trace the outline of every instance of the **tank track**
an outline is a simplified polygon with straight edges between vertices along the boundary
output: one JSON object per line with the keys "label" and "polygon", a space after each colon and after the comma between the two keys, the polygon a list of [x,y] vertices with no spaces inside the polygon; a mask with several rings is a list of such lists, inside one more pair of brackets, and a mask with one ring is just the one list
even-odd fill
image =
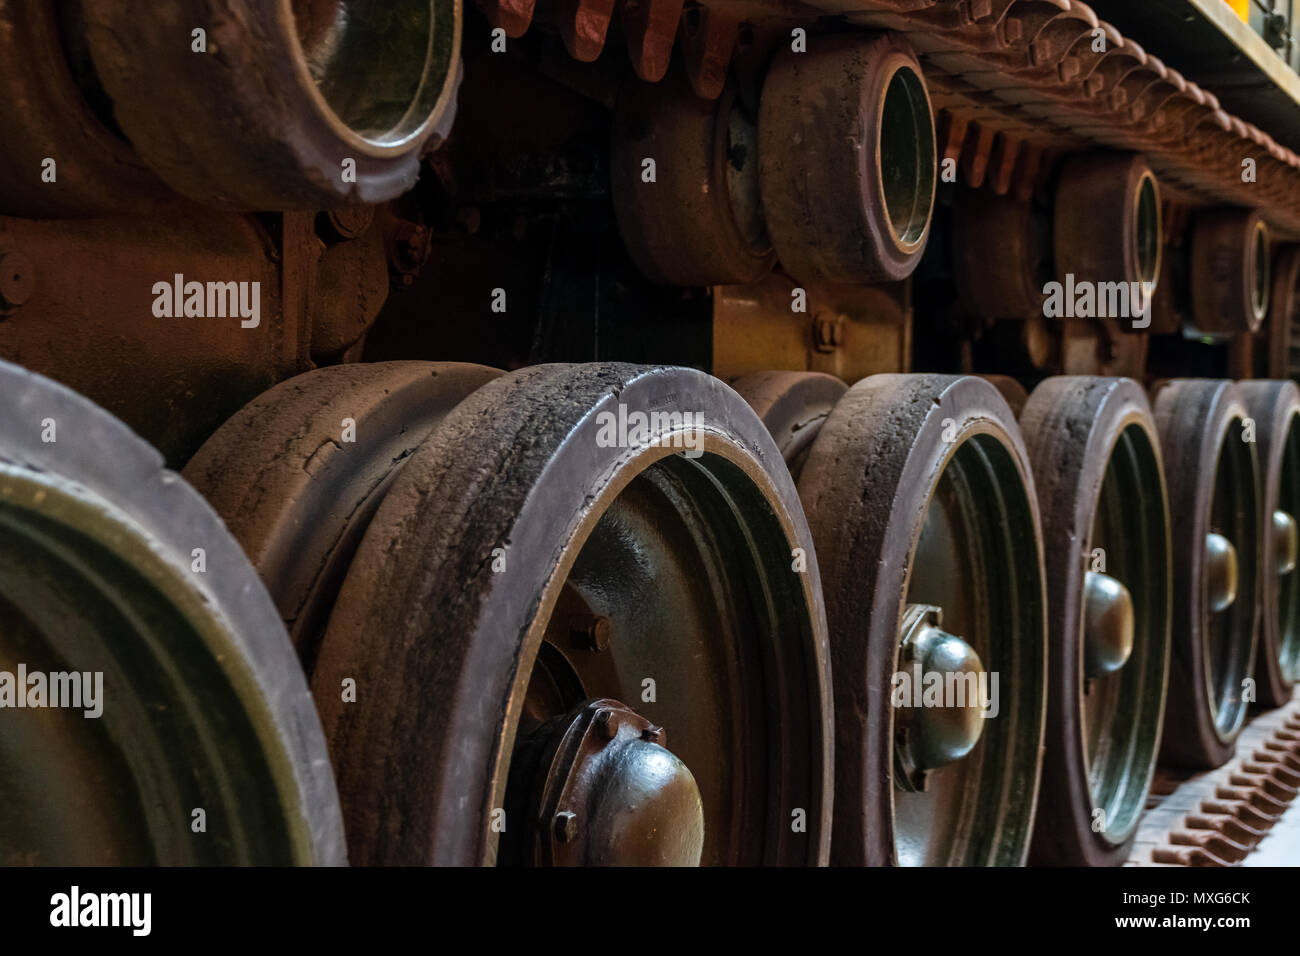
{"label": "tank track", "polygon": [[[1260,129],[1222,110],[1214,93],[1204,90],[1102,20],[1081,0],[861,0],[813,3],[790,12],[757,0],[704,3],[684,11],[682,0],[634,0],[618,4],[619,20],[636,74],[649,82],[663,79],[676,38],[697,95],[717,97],[731,57],[742,55],[741,24],[816,23],[820,18],[904,34],[921,56],[935,109],[942,158],[961,163],[964,179],[975,188],[987,182],[997,195],[1030,196],[1050,156],[1098,146],[1144,153],[1169,189],[1192,205],[1227,203],[1266,208],[1269,223],[1291,239],[1300,236],[1300,158]],[[599,57],[616,10],[612,0],[574,0],[552,6],[548,24],[558,30],[570,55],[585,62]],[[511,37],[522,36],[534,18],[534,0],[478,0],[490,22]],[[1256,163],[1256,180],[1243,182],[1244,160]]]}

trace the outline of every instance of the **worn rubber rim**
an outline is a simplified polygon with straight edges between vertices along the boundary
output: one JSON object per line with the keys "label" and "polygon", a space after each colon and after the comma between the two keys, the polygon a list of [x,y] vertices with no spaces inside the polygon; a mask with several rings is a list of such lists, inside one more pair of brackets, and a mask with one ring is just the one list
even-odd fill
{"label": "worn rubber rim", "polygon": [[1191,231],[1189,273],[1194,325],[1197,331],[1211,335],[1229,335],[1244,332],[1256,333],[1266,314],[1270,295],[1270,256],[1267,227],[1260,213],[1254,210],[1231,208],[1203,211],[1197,214]]}
{"label": "worn rubber rim", "polygon": [[[928,240],[937,179],[933,115],[919,62],[907,43],[890,34],[847,34],[819,38],[814,52],[794,53],[787,49],[778,53],[765,78],[759,113],[760,184],[769,232],[783,267],[799,279],[862,282],[900,280],[914,271]],[[886,204],[888,174],[881,169],[879,142],[883,112],[892,81],[901,73],[912,76],[905,91],[914,116],[924,113],[925,124],[913,127],[918,138],[916,195],[906,240],[897,235]],[[855,148],[853,144],[871,143],[874,148]]]}
{"label": "worn rubber rim", "polygon": [[[1117,865],[1126,859],[1150,787],[1161,737],[1168,677],[1171,603],[1169,513],[1155,423],[1143,390],[1132,380],[1088,377],[1056,377],[1039,384],[1025,406],[1020,421],[1033,466],[1043,521],[1051,644],[1044,774],[1030,861],[1056,865]],[[1119,672],[1086,680],[1084,664],[1085,571],[1102,571],[1125,586],[1134,601],[1134,640],[1131,655]],[[1090,723],[1101,720],[1095,740],[1089,737]],[[1090,703],[1099,711],[1089,719]]]}
{"label": "worn rubber rim", "polygon": [[[1032,203],[1009,196],[998,196],[988,188],[961,189],[955,193],[953,216],[953,268],[964,307],[986,320],[1022,319],[1043,314],[1043,286],[1051,277],[1052,217],[1042,213]],[[989,234],[999,235],[999,255],[995,261],[961,252],[980,246]]]}
{"label": "worn rubber rim", "polygon": [[[470,364],[399,361],[326,367],[291,378],[257,397],[216,431],[188,463],[183,474],[218,511],[251,560],[275,602],[309,675],[332,605],[361,537],[401,466],[444,416],[475,389],[501,374],[498,370]],[[343,439],[350,421],[352,442]]]}
{"label": "worn rubber rim", "polygon": [[1287,244],[1279,247],[1274,256],[1272,265],[1273,287],[1269,305],[1267,351],[1263,363],[1257,363],[1256,373],[1273,378],[1289,377],[1300,372],[1300,363],[1292,363],[1292,348],[1300,348],[1300,336],[1295,336],[1293,326],[1300,318],[1300,244]]}
{"label": "worn rubber rim", "polygon": [[1281,577],[1274,572],[1271,533],[1273,512],[1280,509],[1295,518],[1295,509],[1300,508],[1300,390],[1290,380],[1245,382],[1238,384],[1257,427],[1258,459],[1261,471],[1261,530],[1262,534],[1261,605],[1258,643],[1254,674],[1260,704],[1267,706],[1283,706],[1291,700],[1295,682],[1300,676],[1300,579],[1295,570]]}
{"label": "worn rubber rim", "polygon": [[[600,520],[640,477],[672,481],[700,500],[706,496],[732,517],[706,525],[749,557],[737,564],[753,573],[731,579],[747,610],[729,626],[748,636],[743,657],[764,693],[735,703],[739,715],[723,733],[745,733],[767,742],[766,768],[752,766],[723,819],[710,818],[718,770],[690,757],[704,743],[657,705],[638,698],[624,701],[666,728],[670,746],[699,779],[706,815],[704,862],[813,864],[825,861],[829,842],[831,753],[829,672],[818,573],[795,492],[768,434],[740,397],[718,380],[693,370],[597,364],[585,366],[534,366],[485,385],[451,412],[403,468],[369,527],[337,600],[312,681],[337,769],[355,862],[478,864],[495,861],[499,833],[492,828],[505,799],[514,738],[543,637],[584,547],[600,529]],[[704,415],[702,458],[688,460],[668,444],[600,447],[600,413],[621,404],[632,410],[697,411]],[[342,703],[339,687],[345,677],[354,677],[367,707]],[[791,550],[806,548],[806,571],[794,571]],[[582,692],[600,697],[608,685],[582,686]],[[726,672],[712,669],[709,680],[726,681]],[[792,828],[795,810],[806,822]]]}
{"label": "worn rubber rim", "polygon": [[[1173,561],[1173,605],[1169,689],[1160,761],[1194,770],[1214,768],[1229,760],[1247,712],[1241,694],[1255,654],[1258,610],[1258,509],[1256,443],[1241,441],[1247,408],[1236,385],[1231,382],[1183,379],[1160,384],[1152,403],[1160,436],[1170,505]],[[1205,578],[1206,535],[1212,531],[1225,535],[1236,549],[1239,582],[1235,602],[1211,621]],[[1207,646],[1213,634],[1227,658],[1212,666]]]}
{"label": "worn rubber rim", "polygon": [[[1055,192],[1053,222],[1053,244],[1057,279],[1064,284],[1067,274],[1073,274],[1077,280],[1098,283],[1144,283],[1147,295],[1154,295],[1160,274],[1163,244],[1159,185],[1145,160],[1137,154],[1091,153],[1068,158],[1061,171]],[[1119,328],[1129,332],[1130,326],[1121,324]]]}
{"label": "worn rubber rim", "polygon": [[793,477],[797,481],[812,444],[833,407],[849,388],[843,381],[829,374],[812,372],[762,371],[739,376],[730,384],[746,400],[768,429]]}
{"label": "worn rubber rim", "polygon": [[900,862],[895,823],[899,802],[894,779],[894,713],[890,701],[899,655],[899,632],[907,603],[933,603],[917,590],[925,578],[915,558],[936,491],[946,480],[963,481],[982,495],[961,494],[961,513],[983,551],[984,567],[999,567],[981,579],[991,612],[979,618],[987,626],[996,616],[1001,628],[977,627],[973,640],[996,631],[999,643],[977,647],[988,669],[1001,671],[1000,716],[986,722],[978,747],[966,758],[982,775],[971,789],[974,820],[959,828],[944,862],[972,865],[1023,863],[1028,850],[1038,783],[1045,707],[1046,645],[1044,583],[1037,507],[1026,453],[1009,408],[991,384],[975,378],[932,375],[878,375],[860,381],[840,399],[815,440],[799,480],[800,493],[821,561],[832,651],[837,739],[836,810],[831,861],[846,865],[886,865]]}
{"label": "worn rubber rim", "polygon": [[[292,0],[183,0],[158,7],[144,18],[110,0],[82,0],[96,74],[113,101],[116,120],[141,157],[171,187],[195,200],[241,210],[320,209],[353,202],[374,203],[396,197],[411,187],[419,174],[420,154],[451,112],[460,68],[461,0],[428,0],[429,18],[416,42],[423,45],[426,61],[415,98],[421,103],[420,117],[398,121],[399,133],[366,133],[339,116],[342,98],[329,81],[328,64],[307,62]],[[208,54],[193,53],[188,39],[196,27],[207,31]],[[203,124],[186,123],[195,102],[207,105]],[[377,84],[358,84],[345,69],[344,86],[370,92]],[[355,161],[355,178],[344,179],[344,160]],[[392,5],[374,15],[392,15]]]}
{"label": "worn rubber rim", "polygon": [[[34,829],[66,844],[43,856],[22,834],[5,834],[11,852],[36,851],[35,862],[104,862],[118,852],[134,863],[344,863],[345,859],[341,817],[321,729],[300,669],[271,602],[233,538],[197,493],[163,466],[161,456],[109,414],[51,381],[0,361],[0,390],[13,413],[0,422],[0,520],[7,528],[0,556],[0,602],[20,625],[9,652],[33,651],[62,668],[104,672],[104,718],[94,731],[69,732],[65,723],[56,743],[73,765],[40,764],[40,794],[16,811],[13,796],[5,802],[8,827],[16,814],[36,808],[45,824]],[[78,770],[105,769],[96,801],[110,801],[121,837],[94,826],[102,820]],[[192,831],[194,808],[205,809],[207,832]],[[72,770],[64,792],[49,784]],[[45,572],[57,573],[59,588],[51,588]],[[5,734],[7,745],[22,747],[22,739]],[[41,440],[52,421],[55,441]],[[54,736],[52,715],[43,732]]]}
{"label": "worn rubber rim", "polygon": [[[772,270],[776,256],[763,224],[758,182],[757,130],[745,115],[734,85],[728,83],[716,100],[703,100],[693,94],[684,76],[676,73],[654,85],[632,79],[624,86],[612,117],[610,179],[619,231],[640,272],[656,283],[684,286],[755,283]],[[642,182],[642,161],[647,157],[661,157],[653,184]],[[732,142],[736,130],[748,141]],[[746,202],[754,208],[737,207]]]}

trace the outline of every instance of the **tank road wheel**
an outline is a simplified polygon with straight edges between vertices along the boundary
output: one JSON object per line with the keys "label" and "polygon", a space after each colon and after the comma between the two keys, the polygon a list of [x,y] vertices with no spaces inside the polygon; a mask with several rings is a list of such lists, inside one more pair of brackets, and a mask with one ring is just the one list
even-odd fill
{"label": "tank road wheel", "polygon": [[1255,668],[1258,702],[1269,707],[1283,706],[1291,700],[1293,687],[1300,675],[1300,573],[1297,569],[1297,518],[1300,514],[1300,391],[1292,381],[1253,381],[1239,384],[1250,414],[1256,424],[1262,501],[1261,596],[1260,628]]}
{"label": "tank road wheel", "polygon": [[[977,317],[990,321],[1042,317],[1044,309],[1044,285],[1051,280],[1052,254],[1051,217],[1037,213],[1030,202],[995,194],[989,189],[963,189],[954,192],[952,264],[962,306]],[[991,257],[975,253],[985,247],[989,236],[998,236],[998,256]]]}
{"label": "tank road wheel", "polygon": [[[0,710],[0,862],[59,865],[345,863],[342,821],[321,729],[303,676],[274,608],[239,547],[201,497],[164,467],[160,455],[104,410],[48,380],[0,361],[0,558],[0,671],[26,675],[22,692],[30,705],[53,695],[57,676],[65,706]],[[90,702],[66,676],[75,670],[80,676]]]}
{"label": "tank road wheel", "polygon": [[762,420],[774,440],[793,477],[797,480],[812,444],[834,406],[847,390],[846,383],[832,375],[813,372],[765,371],[745,374],[734,380],[731,385],[749,404]]}
{"label": "tank road wheel", "polygon": [[[335,603],[312,680],[341,785],[350,846],[360,863],[821,863],[828,857],[831,765],[830,683],[818,572],[794,487],[761,423],[735,392],[706,374],[684,369],[591,365],[532,367],[483,385],[449,414],[402,468],[369,525]],[[340,686],[355,679],[357,702],[344,702]]]}
{"label": "tank road wheel", "polygon": [[253,563],[272,596],[309,674],[335,597],[366,528],[401,465],[442,418],[475,389],[501,374],[498,370],[467,364],[402,361],[326,367],[287,380],[258,397],[220,428],[197,452],[182,473],[219,512]]}
{"label": "tank road wheel", "polygon": [[1160,741],[1168,673],[1170,612],[1169,515],[1156,427],[1144,392],[1130,379],[1057,377],[1039,384],[1022,411],[1021,424],[1033,467],[1043,524],[1051,646],[1044,775],[1031,853],[1032,862],[1059,865],[1117,865],[1126,859],[1150,787]]}
{"label": "tank road wheel", "polygon": [[1046,655],[1045,602],[1038,514],[1026,453],[1010,410],[993,385],[973,377],[880,374],[860,381],[838,401],[814,441],[799,478],[799,490],[822,567],[834,672],[837,754],[833,861],[842,864],[1022,864],[1032,829],[1044,726]]}
{"label": "tank road wheel", "polygon": [[111,99],[117,124],[142,158],[177,192],[202,202],[251,211],[330,208],[349,203],[376,203],[398,196],[415,184],[424,148],[436,146],[448,133],[460,68],[461,0],[389,0],[383,4],[350,0],[181,0],[152,6],[148,17],[114,0],[81,0],[94,73]]}
{"label": "tank road wheel", "polygon": [[1191,234],[1189,269],[1193,327],[1197,333],[1218,337],[1257,332],[1268,312],[1271,284],[1270,240],[1267,226],[1259,211],[1229,208],[1198,212],[1194,221]]}
{"label": "tank road wheel", "polygon": [[[776,258],[767,234],[759,195],[757,127],[730,84],[715,101],[696,97],[680,70],[658,83],[627,82],[613,113],[610,168],[611,186],[620,233],[639,270],[654,282],[683,286],[754,283],[770,272]],[[642,182],[644,158],[658,157],[656,183]]]}
{"label": "tank road wheel", "polygon": [[1014,414],[1019,417],[1027,402],[1029,397],[1024,386],[1015,378],[1010,376],[997,374],[980,374],[979,377],[993,385],[1003,397]]}
{"label": "tank road wheel", "polygon": [[[1062,166],[1055,193],[1053,217],[1053,250],[1058,281],[1065,285],[1077,282],[1124,283],[1127,290],[1140,290],[1141,303],[1149,302],[1157,287],[1163,248],[1161,203],[1156,178],[1142,156],[1119,153],[1102,153],[1071,156]],[[1124,331],[1141,330],[1145,324],[1116,326]]]}
{"label": "tank road wheel", "polygon": [[1166,470],[1171,516],[1174,594],[1170,675],[1161,762],[1196,770],[1218,767],[1230,758],[1248,708],[1242,697],[1255,655],[1259,555],[1256,443],[1246,431],[1247,408],[1238,387],[1229,381],[1182,380],[1166,382],[1155,393],[1153,404]]}
{"label": "tank road wheel", "polygon": [[766,75],[759,110],[759,173],[764,213],[778,257],[784,268],[801,281],[825,280],[856,283],[901,280],[915,270],[928,239],[937,178],[933,113],[918,58],[902,39],[890,34],[864,35],[814,36],[808,53],[779,52]]}

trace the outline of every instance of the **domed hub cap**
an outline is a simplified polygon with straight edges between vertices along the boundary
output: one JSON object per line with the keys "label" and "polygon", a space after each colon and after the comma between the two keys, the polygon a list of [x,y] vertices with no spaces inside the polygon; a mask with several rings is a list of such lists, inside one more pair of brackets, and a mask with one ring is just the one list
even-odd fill
{"label": "domed hub cap", "polygon": [[522,760],[520,770],[533,777],[531,791],[537,796],[529,811],[531,854],[534,863],[562,866],[583,865],[698,866],[703,848],[704,822],[702,801],[694,778],[687,766],[666,748],[666,732],[618,701],[598,698],[542,726],[523,747],[541,746],[538,761]]}
{"label": "domed hub cap", "polygon": [[1131,594],[1123,584],[1106,573],[1086,572],[1084,595],[1084,651],[1085,675],[1089,679],[1116,672],[1122,668],[1132,653],[1134,641],[1134,609]]}
{"label": "domed hub cap", "polygon": [[1228,539],[1218,533],[1210,532],[1206,537],[1205,572],[1206,589],[1209,606],[1212,612],[1222,612],[1231,606],[1236,600],[1238,587],[1238,565],[1236,549]]}
{"label": "domed hub cap", "polygon": [[942,609],[927,605],[910,605],[905,612],[900,635],[900,669],[893,682],[892,702],[895,707],[895,749],[896,781],[906,790],[925,791],[927,772],[965,758],[978,743],[983,729],[983,665],[975,649],[963,639],[941,630]]}
{"label": "domed hub cap", "polygon": [[1272,515],[1275,569],[1278,576],[1288,575],[1295,569],[1297,562],[1297,553],[1300,549],[1300,540],[1295,519],[1287,511],[1275,510]]}

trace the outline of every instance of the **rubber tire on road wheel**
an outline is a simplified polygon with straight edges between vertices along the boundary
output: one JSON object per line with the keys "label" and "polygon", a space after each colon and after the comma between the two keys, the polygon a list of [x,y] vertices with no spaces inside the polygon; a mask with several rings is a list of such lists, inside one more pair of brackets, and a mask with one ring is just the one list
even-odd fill
{"label": "rubber tire on road wheel", "polygon": [[[363,139],[334,114],[312,81],[289,0],[181,0],[151,5],[147,16],[138,7],[115,0],[82,0],[95,71],[113,102],[116,121],[144,161],[177,192],[207,204],[248,211],[332,208],[351,203],[373,204],[399,196],[413,186],[419,174],[421,152],[445,112],[454,106],[461,32],[460,0],[438,0],[430,48],[440,71],[438,99],[419,129],[400,141],[381,145]],[[192,52],[191,32],[206,29],[207,53]],[[344,160],[355,161],[355,180],[344,180]]]}
{"label": "rubber tire on road wheel", "polygon": [[[1078,866],[1114,866],[1126,861],[1156,766],[1168,679],[1170,628],[1170,570],[1169,511],[1155,423],[1144,391],[1132,380],[1089,377],[1054,377],[1036,387],[1021,413],[1021,426],[1033,466],[1043,523],[1051,644],[1044,770],[1030,862]],[[1110,555],[1111,573],[1117,564],[1128,572],[1120,582],[1129,587],[1134,607],[1134,650],[1124,668],[1141,668],[1135,690],[1136,708],[1118,715],[1138,735],[1124,744],[1133,776],[1121,797],[1128,819],[1112,834],[1113,818],[1101,832],[1095,828],[1094,795],[1086,749],[1082,693],[1085,562],[1092,556],[1094,523],[1113,456],[1126,453],[1124,463],[1142,469],[1146,487],[1121,489],[1132,496],[1124,505],[1143,517],[1126,529],[1124,555]],[[1121,438],[1132,428],[1142,436],[1121,447]]]}
{"label": "rubber tire on road wheel", "polygon": [[[777,625],[746,636],[760,642],[780,677],[762,693],[770,733],[763,777],[745,787],[746,805],[734,810],[749,836],[738,845],[725,833],[714,838],[741,862],[824,864],[829,848],[832,748],[829,669],[819,577],[811,552],[804,573],[791,572],[791,543],[810,540],[792,483],[769,436],[744,401],[722,382],[694,370],[612,364],[534,366],[488,382],[447,416],[402,469],[370,524],[334,608],[311,681],[337,771],[354,862],[474,865],[495,861],[494,811],[501,809],[520,708],[547,620],[574,559],[571,544],[588,536],[606,505],[638,472],[674,454],[670,445],[614,446],[600,439],[602,411],[689,411],[704,416],[705,455],[698,461],[712,483],[726,482],[733,509],[741,504],[756,547],[766,542],[781,569],[763,616]],[[343,679],[354,678],[366,705],[340,702]],[[791,832],[791,812],[806,810],[806,831]],[[689,729],[665,728],[679,746]],[[741,719],[758,724],[761,715],[745,708]]]}
{"label": "rubber tire on road wheel", "polygon": [[810,372],[765,371],[745,374],[732,381],[732,387],[749,403],[769,431],[796,481],[812,444],[833,407],[849,388],[843,381],[829,374]]}
{"label": "rubber tire on road wheel", "polygon": [[[1300,390],[1293,381],[1247,381],[1238,384],[1257,427],[1258,458],[1261,472],[1261,529],[1263,533],[1260,601],[1261,605],[1258,643],[1254,672],[1258,703],[1266,707],[1281,707],[1293,700],[1294,679],[1288,680],[1283,674],[1281,656],[1283,645],[1293,646],[1298,639],[1294,632],[1300,625],[1299,567],[1283,578],[1272,571],[1272,513],[1280,508],[1299,520],[1296,514],[1300,488],[1283,486],[1284,463],[1294,469],[1300,462],[1296,457],[1296,446],[1300,441]],[[1290,639],[1283,641],[1284,628]]]}
{"label": "rubber tire on road wheel", "polygon": [[[92,756],[110,761],[117,774],[98,780],[108,806],[122,800],[150,824],[131,853],[161,864],[345,864],[341,813],[319,720],[296,657],[271,601],[239,546],[201,496],[165,467],[160,454],[100,407],[47,379],[0,361],[0,392],[7,410],[0,422],[0,540],[12,542],[34,534],[39,542],[20,553],[24,571],[46,554],[72,570],[62,575],[40,617],[55,615],[53,626],[35,633],[52,635],[67,669],[104,671],[104,715],[84,722],[87,734],[103,731],[114,745],[112,756],[76,735]],[[48,806],[68,800],[67,814],[93,815],[93,810],[77,810],[94,781],[72,776],[77,794],[65,794],[52,780],[41,796]],[[47,857],[37,862],[84,862],[111,837],[99,830],[65,860]],[[32,616],[41,598],[30,587],[4,596]],[[207,829],[196,838],[190,827],[195,806],[205,808]],[[78,643],[98,621],[112,627],[91,643]],[[67,607],[74,584],[83,579],[82,603]],[[0,832],[6,852],[20,852],[21,844]],[[92,618],[91,602],[111,610]],[[5,800],[0,825],[13,807]]]}
{"label": "rubber tire on road wheel", "polygon": [[[992,671],[1005,666],[1002,684],[1015,690],[1001,701],[1001,715],[983,732],[982,748],[996,732],[1002,759],[988,758],[1004,769],[997,783],[997,807],[1016,807],[1015,819],[986,846],[970,851],[966,865],[1020,865],[1028,852],[1039,774],[1045,710],[1047,646],[1041,537],[1028,458],[1011,411],[992,385],[975,376],[875,375],[857,383],[839,400],[814,442],[799,479],[799,492],[822,566],[834,678],[837,755],[832,864],[887,866],[897,862],[893,830],[893,722],[890,703],[904,607],[913,559],[931,497],[950,458],[966,443],[978,439],[988,442],[971,450],[996,471],[1004,500],[1017,498],[1014,534],[1028,563],[989,579],[989,587],[1014,606],[999,657],[983,662]],[[996,465],[989,450],[1000,449]]]}
{"label": "rubber tire on road wheel", "polygon": [[182,473],[219,512],[248,555],[276,603],[309,675],[335,597],[364,531],[400,467],[456,403],[502,372],[471,364],[399,361],[331,366],[296,376],[265,392],[226,422],[197,452]]}
{"label": "rubber tire on road wheel", "polygon": [[[1169,688],[1160,762],[1188,769],[1214,769],[1231,758],[1247,709],[1238,702],[1235,724],[1222,733],[1217,729],[1205,650],[1209,621],[1203,574],[1206,536],[1210,529],[1214,490],[1221,455],[1233,438],[1234,425],[1249,415],[1238,386],[1229,381],[1178,379],[1159,383],[1151,401],[1160,437],[1170,506],[1173,562],[1173,604]],[[1258,614],[1258,508],[1256,444],[1241,442],[1250,463],[1246,489],[1254,517],[1248,536],[1241,527],[1228,536],[1237,551],[1240,584],[1234,605],[1222,613],[1233,613],[1234,644],[1241,645],[1241,676],[1247,676],[1255,655]]]}

